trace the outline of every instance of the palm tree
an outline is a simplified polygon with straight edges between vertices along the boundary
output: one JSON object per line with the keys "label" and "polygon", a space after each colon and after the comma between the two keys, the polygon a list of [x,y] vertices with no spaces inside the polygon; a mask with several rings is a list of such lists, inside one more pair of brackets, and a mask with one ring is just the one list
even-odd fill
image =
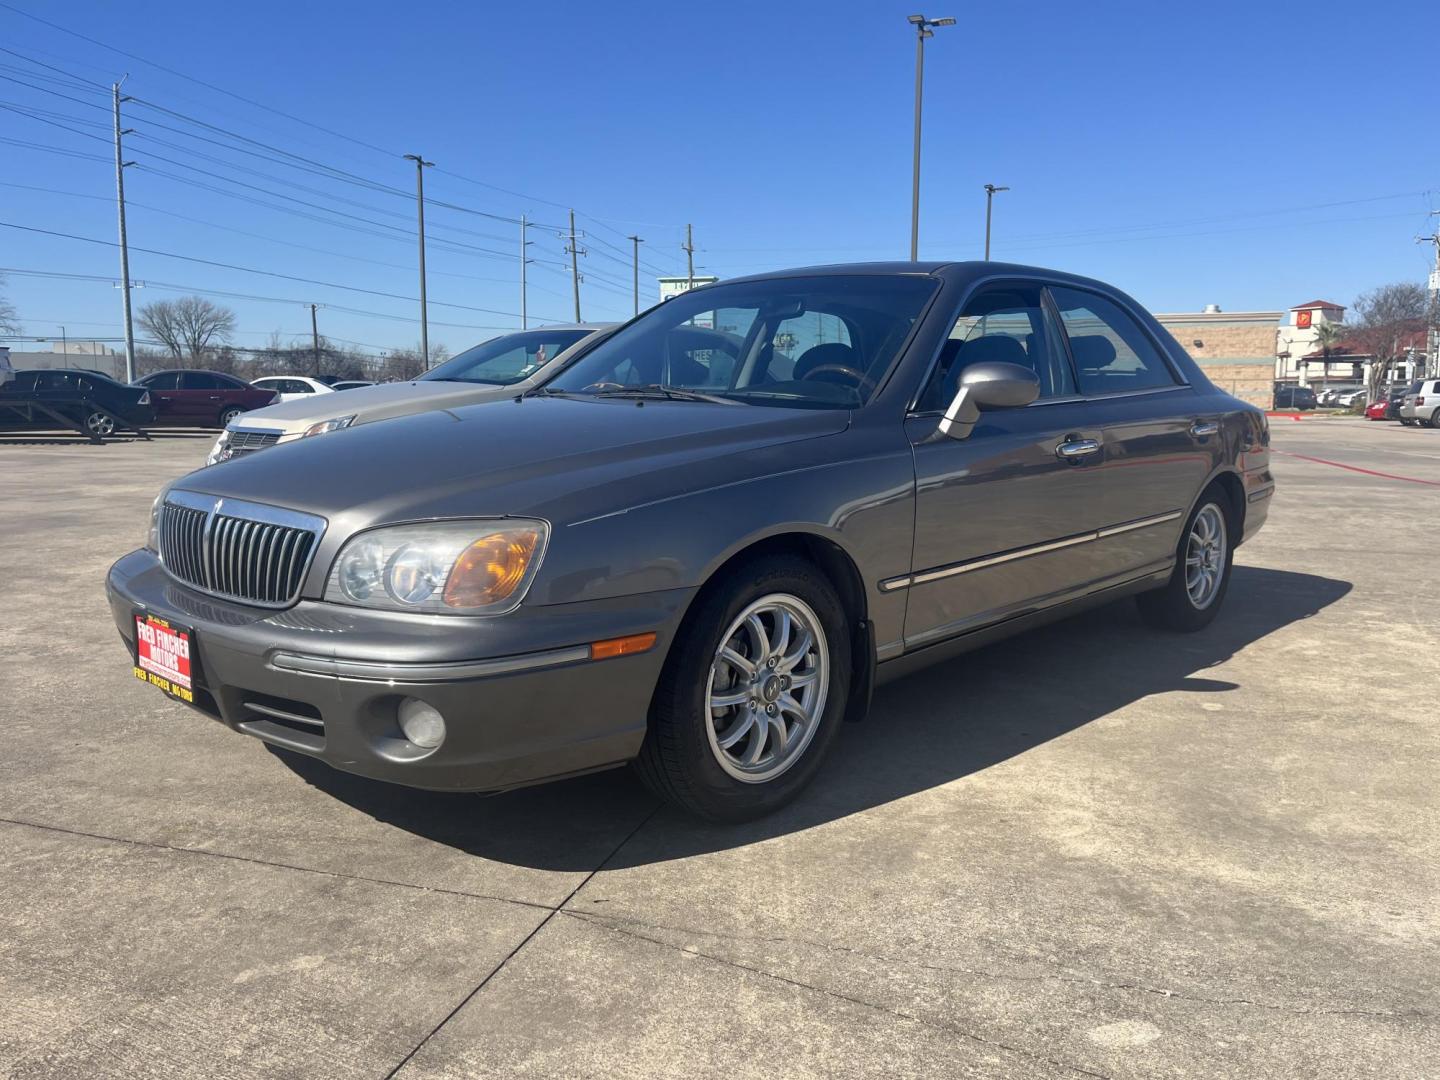
{"label": "palm tree", "polygon": [[1339,342],[1341,335],[1339,327],[1334,323],[1324,321],[1318,323],[1315,327],[1314,343],[1318,346],[1322,357],[1326,361],[1322,376],[1322,391],[1328,380],[1328,361]]}

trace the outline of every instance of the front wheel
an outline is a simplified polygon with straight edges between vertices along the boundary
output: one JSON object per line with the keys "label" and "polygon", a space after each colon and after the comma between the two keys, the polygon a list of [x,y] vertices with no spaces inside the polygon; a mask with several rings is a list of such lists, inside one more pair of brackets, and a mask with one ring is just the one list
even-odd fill
{"label": "front wheel", "polygon": [[1188,519],[1177,548],[1176,563],[1169,582],[1161,588],[1141,594],[1135,599],[1146,622],[1157,628],[1183,632],[1199,631],[1213,621],[1228,589],[1233,563],[1233,546],[1231,542],[1231,522],[1222,492],[1212,488],[1206,492]]}
{"label": "front wheel", "polygon": [[243,414],[244,410],[233,406],[227,408],[222,411],[219,417],[219,426],[222,430],[226,428]]}
{"label": "front wheel", "polygon": [[851,678],[850,624],[832,584],[815,566],[795,557],[773,557],[744,566],[710,589],[685,620],[657,685],[647,734],[635,767],[642,780],[659,796],[698,816],[716,821],[742,821],[769,813],[794,798],[816,773],[844,715]]}

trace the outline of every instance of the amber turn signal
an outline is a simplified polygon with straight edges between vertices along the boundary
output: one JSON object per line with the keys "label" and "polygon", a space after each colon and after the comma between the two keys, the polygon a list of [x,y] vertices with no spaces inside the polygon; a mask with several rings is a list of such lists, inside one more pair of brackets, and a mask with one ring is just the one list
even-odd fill
{"label": "amber turn signal", "polygon": [[658,635],[653,632],[590,643],[591,660],[599,660],[646,652],[654,646]]}
{"label": "amber turn signal", "polygon": [[540,532],[525,528],[480,537],[460,554],[449,573],[443,593],[443,602],[451,608],[478,608],[502,602],[514,592],[524,579],[540,539]]}

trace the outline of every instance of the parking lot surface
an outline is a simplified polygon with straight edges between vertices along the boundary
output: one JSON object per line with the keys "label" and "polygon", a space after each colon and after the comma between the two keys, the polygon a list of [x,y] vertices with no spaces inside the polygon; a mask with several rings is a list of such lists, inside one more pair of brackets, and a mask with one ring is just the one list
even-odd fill
{"label": "parking lot surface", "polygon": [[1344,419],[1274,420],[1278,492],[1266,530],[1240,551],[1225,611],[1209,630],[1186,638],[1153,633],[1125,603],[1014,639],[882,688],[867,723],[848,726],[816,784],[790,809],[746,827],[710,827],[657,807],[624,770],[491,798],[430,794],[365,782],[233,733],[135,681],[103,600],[105,567],[141,541],[157,487],[201,462],[213,434],[93,446],[28,440],[0,447],[0,648],[0,717],[0,1075],[15,1077],[925,1076],[1044,1077],[1440,1077],[1440,744],[1434,683],[1440,644],[1440,432]]}

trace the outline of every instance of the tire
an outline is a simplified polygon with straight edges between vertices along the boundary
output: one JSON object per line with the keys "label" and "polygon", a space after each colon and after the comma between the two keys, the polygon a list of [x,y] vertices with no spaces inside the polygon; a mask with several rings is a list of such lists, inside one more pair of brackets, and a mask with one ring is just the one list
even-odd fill
{"label": "tire", "polygon": [[97,410],[87,415],[85,422],[85,427],[90,434],[102,437],[107,437],[113,434],[115,430],[115,420],[110,416]]}
{"label": "tire", "polygon": [[[715,822],[739,822],[769,814],[797,796],[818,771],[844,717],[851,681],[851,623],[832,583],[813,564],[793,556],[769,556],[740,566],[710,587],[687,615],[669,654],[652,701],[649,728],[634,767],[644,783],[658,796],[692,814]],[[812,624],[811,647],[799,656],[796,642],[806,624]],[[753,614],[771,648],[765,651],[746,616]],[[742,668],[754,657],[758,679],[749,679]],[[776,747],[779,728],[787,732],[787,747]],[[711,697],[741,699],[715,705]],[[809,676],[809,681],[795,691],[791,685]],[[779,620],[782,613],[789,621],[788,633]],[[725,645],[734,662],[719,655]],[[812,712],[807,722],[800,721],[806,707]],[[789,649],[786,659],[769,659]]]}
{"label": "tire", "polygon": [[[1217,615],[1227,593],[1233,566],[1235,527],[1235,515],[1223,490],[1213,485],[1205,491],[1187,519],[1176,549],[1176,564],[1170,579],[1163,587],[1136,596],[1137,605],[1144,620],[1154,628],[1180,632],[1195,632],[1209,625]],[[1219,578],[1209,579],[1209,588],[1199,588],[1192,574],[1192,560],[1198,556],[1204,560],[1200,568],[1208,567]],[[1221,549],[1203,540],[1207,530],[1218,526]]]}
{"label": "tire", "polygon": [[1440,409],[1436,409],[1432,414],[1430,419],[1429,426],[1432,428],[1440,428]]}
{"label": "tire", "polygon": [[225,429],[246,411],[236,406],[231,406],[221,411],[218,422],[221,429]]}

